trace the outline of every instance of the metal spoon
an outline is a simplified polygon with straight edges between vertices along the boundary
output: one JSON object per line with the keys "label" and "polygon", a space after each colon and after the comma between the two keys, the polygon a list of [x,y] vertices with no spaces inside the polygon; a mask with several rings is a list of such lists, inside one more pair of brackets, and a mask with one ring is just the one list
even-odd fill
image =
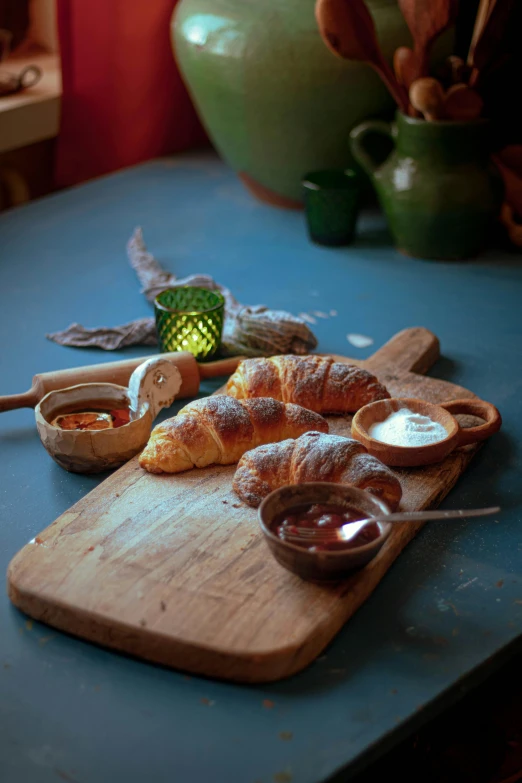
{"label": "metal spoon", "polygon": [[367,524],[374,523],[406,523],[437,520],[451,520],[492,515],[500,512],[500,507],[489,507],[491,508],[472,509],[399,512],[383,516],[379,516],[348,523],[337,528],[307,528],[292,526],[292,532],[283,531],[282,540],[292,543],[318,544],[336,542],[334,541],[348,542],[354,539]]}

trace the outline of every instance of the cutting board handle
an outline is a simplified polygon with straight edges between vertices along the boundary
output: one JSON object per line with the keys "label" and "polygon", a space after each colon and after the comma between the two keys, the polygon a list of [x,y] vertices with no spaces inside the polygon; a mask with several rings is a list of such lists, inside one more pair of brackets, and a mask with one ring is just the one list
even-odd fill
{"label": "cutting board handle", "polygon": [[405,329],[394,336],[365,362],[365,367],[378,375],[385,371],[403,371],[424,374],[430,369],[440,356],[440,344],[438,338],[426,328],[420,327],[414,327]]}

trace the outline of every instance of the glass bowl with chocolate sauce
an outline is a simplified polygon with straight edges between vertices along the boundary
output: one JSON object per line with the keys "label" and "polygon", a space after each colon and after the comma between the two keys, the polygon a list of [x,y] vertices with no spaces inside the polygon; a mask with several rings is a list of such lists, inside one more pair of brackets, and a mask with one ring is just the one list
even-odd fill
{"label": "glass bowl with chocolate sauce", "polygon": [[352,571],[365,565],[373,559],[385,542],[391,530],[391,524],[380,522],[367,524],[348,541],[341,541],[330,538],[324,540],[313,535],[299,539],[295,536],[296,528],[308,531],[319,531],[323,529],[340,528],[342,525],[389,514],[390,510],[383,501],[366,491],[343,485],[323,482],[280,487],[265,498],[259,508],[258,515],[260,525],[266,541],[274,557],[282,566],[306,580],[318,582],[335,582],[346,578]]}

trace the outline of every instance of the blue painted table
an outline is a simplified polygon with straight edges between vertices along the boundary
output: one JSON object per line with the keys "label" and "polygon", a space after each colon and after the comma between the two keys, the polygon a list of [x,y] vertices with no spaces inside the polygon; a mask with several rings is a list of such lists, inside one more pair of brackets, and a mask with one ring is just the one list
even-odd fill
{"label": "blue painted table", "polygon": [[[358,243],[348,250],[326,250],[308,244],[301,214],[277,211],[254,202],[227,168],[212,157],[196,156],[154,162],[95,182],[0,216],[1,394],[28,389],[32,373],[100,361],[100,352],[65,349],[45,340],[44,334],[79,320],[86,325],[118,324],[150,312],[125,257],[125,244],[135,226],[141,224],[151,251],[174,273],[207,272],[232,289],[240,301],[309,313],[337,311],[337,316],[316,319],[320,350],[364,357],[400,329],[423,324],[440,336],[444,356],[432,371],[496,403],[504,415],[504,430],[484,447],[444,504],[450,506],[503,505],[499,524],[485,521],[425,529],[400,557],[377,590],[318,661],[301,675],[272,686],[244,687],[190,677],[120,656],[28,621],[3,598],[0,605],[0,780],[4,783],[73,781],[79,783],[140,783],[147,778],[157,783],[319,783],[344,768],[338,780],[347,780],[358,766],[377,755],[486,675],[516,644],[522,618],[522,559],[520,462],[522,371],[522,270],[518,256],[492,253],[470,264],[429,263],[405,258],[392,251],[380,216],[362,218]],[[101,480],[68,474],[53,463],[39,443],[30,409],[0,416],[0,553],[2,570],[18,549]],[[375,345],[363,350],[350,346],[345,335],[356,332],[372,337]]]}

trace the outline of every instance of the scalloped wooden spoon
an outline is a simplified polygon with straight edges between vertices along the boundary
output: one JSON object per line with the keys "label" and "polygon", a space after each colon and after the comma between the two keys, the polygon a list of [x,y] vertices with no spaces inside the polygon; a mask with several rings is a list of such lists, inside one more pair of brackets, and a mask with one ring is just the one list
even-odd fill
{"label": "scalloped wooden spoon", "polygon": [[431,77],[426,77],[415,80],[411,85],[409,95],[411,105],[424,116],[427,121],[438,121],[445,118],[445,93],[441,84],[438,80]]}
{"label": "scalloped wooden spoon", "polygon": [[484,103],[480,95],[474,90],[462,83],[458,83],[449,88],[445,95],[444,104],[444,112],[447,119],[455,121],[471,121],[479,118],[483,109]]}
{"label": "scalloped wooden spoon", "polygon": [[320,33],[325,43],[332,52],[341,58],[368,63],[379,75],[401,110],[407,113],[409,104],[407,92],[398,82],[391,68],[384,57],[378,43],[373,19],[363,0],[317,0],[315,12]]}
{"label": "scalloped wooden spoon", "polygon": [[418,78],[418,69],[417,60],[413,50],[405,46],[401,46],[395,51],[393,61],[395,73],[398,83],[403,86],[408,90],[413,82]]}
{"label": "scalloped wooden spoon", "polygon": [[469,83],[474,88],[483,74],[494,69],[498,62],[503,60],[505,53],[502,49],[502,44],[505,32],[510,20],[512,12],[515,6],[515,0],[496,0],[489,4],[476,38],[472,43],[468,57],[468,64],[472,66],[472,71]]}
{"label": "scalloped wooden spoon", "polygon": [[414,52],[416,56],[418,68],[417,77],[426,77],[429,72],[429,60],[431,49],[436,39],[455,23],[458,11],[458,4],[457,0],[412,0],[399,0],[399,7],[412,35],[414,42]]}

